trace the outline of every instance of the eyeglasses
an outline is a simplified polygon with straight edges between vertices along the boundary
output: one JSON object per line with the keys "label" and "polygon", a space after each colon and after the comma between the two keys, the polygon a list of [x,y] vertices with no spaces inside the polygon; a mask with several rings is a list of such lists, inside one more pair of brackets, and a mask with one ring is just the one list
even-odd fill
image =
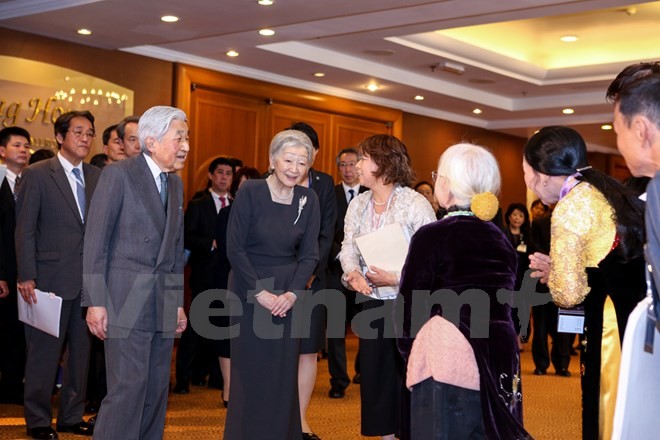
{"label": "eyeglasses", "polygon": [[431,174],[431,178],[433,182],[436,182],[438,176],[436,171],[432,171]]}
{"label": "eyeglasses", "polygon": [[84,132],[80,130],[67,130],[70,132],[77,138],[81,138],[85,136],[90,139],[92,139],[96,137],[96,133],[95,132],[91,130],[86,132]]}
{"label": "eyeglasses", "polygon": [[356,162],[340,162],[338,166],[340,167],[338,168],[351,168],[356,166]]}

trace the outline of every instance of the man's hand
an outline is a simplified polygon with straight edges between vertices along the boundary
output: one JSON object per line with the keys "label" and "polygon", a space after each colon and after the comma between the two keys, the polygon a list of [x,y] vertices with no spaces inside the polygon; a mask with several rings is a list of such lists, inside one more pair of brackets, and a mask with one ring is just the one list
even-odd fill
{"label": "man's hand", "polygon": [[9,290],[7,282],[3,280],[0,280],[0,298],[4,298],[9,294]]}
{"label": "man's hand", "polygon": [[396,286],[397,284],[396,274],[387,271],[379,268],[375,266],[370,266],[369,271],[366,275],[370,282],[374,285],[378,287],[391,286]]}
{"label": "man's hand", "polygon": [[33,290],[36,288],[36,284],[34,280],[25,280],[27,281],[17,283],[17,287],[18,291],[24,300],[28,304],[37,304],[37,299],[36,294]]}
{"label": "man's hand", "polygon": [[185,314],[184,309],[180,306],[177,310],[177,328],[175,332],[178,334],[180,334],[184,332],[187,326],[187,318]]}
{"label": "man's hand", "polygon": [[87,323],[91,334],[97,337],[101,340],[105,340],[108,326],[107,311],[105,307],[98,306],[100,307],[88,307],[86,318]]}

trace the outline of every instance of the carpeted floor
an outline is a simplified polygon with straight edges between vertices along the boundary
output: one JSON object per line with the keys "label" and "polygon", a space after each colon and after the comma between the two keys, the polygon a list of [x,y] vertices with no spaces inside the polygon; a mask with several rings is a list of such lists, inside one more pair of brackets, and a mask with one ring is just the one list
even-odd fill
{"label": "carpeted floor", "polygon": [[[524,420],[527,430],[538,440],[558,440],[581,438],[580,413],[580,393],[579,366],[577,357],[573,357],[570,369],[572,377],[566,378],[549,374],[545,376],[534,376],[532,372],[534,368],[530,354],[531,344],[527,345],[522,355],[523,377]],[[220,391],[192,386],[190,394],[182,396],[171,394],[168,411],[164,438],[168,440],[221,439],[226,411],[221,404]],[[345,399],[330,399],[327,394],[329,389],[329,378],[326,361],[320,360],[318,377],[312,400],[308,419],[314,431],[324,440],[360,439],[360,402],[358,385],[348,386]],[[26,439],[22,407],[14,405],[0,405],[0,439]],[[357,349],[357,339],[351,336],[347,344],[351,366]],[[60,435],[60,439],[79,439],[82,437],[70,435]]]}

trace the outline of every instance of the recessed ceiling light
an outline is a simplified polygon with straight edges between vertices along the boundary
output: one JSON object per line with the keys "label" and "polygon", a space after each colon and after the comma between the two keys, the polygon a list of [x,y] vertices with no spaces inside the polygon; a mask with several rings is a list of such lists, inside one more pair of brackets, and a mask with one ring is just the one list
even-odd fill
{"label": "recessed ceiling light", "polygon": [[369,91],[373,92],[379,89],[380,87],[377,83],[373,82],[370,82],[366,87]]}
{"label": "recessed ceiling light", "polygon": [[256,2],[260,5],[265,6],[269,6],[274,4],[274,1],[272,0],[259,0]]}
{"label": "recessed ceiling light", "polygon": [[420,101],[424,100],[425,98],[424,96],[420,95],[416,95],[414,98],[415,100]]}
{"label": "recessed ceiling light", "polygon": [[565,35],[560,37],[560,41],[568,43],[575,42],[578,40],[578,36],[574,35]]}
{"label": "recessed ceiling light", "polygon": [[574,113],[574,109],[570,108],[566,108],[562,110],[562,113],[568,115],[572,114]]}
{"label": "recessed ceiling light", "polygon": [[228,50],[230,51],[226,52],[226,56],[231,57],[235,57],[239,56],[239,53],[233,50]]}
{"label": "recessed ceiling light", "polygon": [[602,126],[601,124],[601,129],[604,130],[612,130],[613,126],[610,124],[603,124]]}
{"label": "recessed ceiling light", "polygon": [[275,31],[271,29],[261,29],[260,31],[259,29],[259,34],[263,36],[271,36],[275,34]]}
{"label": "recessed ceiling light", "polygon": [[471,111],[475,114],[481,114],[482,112],[482,110],[478,108],[476,108]]}
{"label": "recessed ceiling light", "polygon": [[91,35],[92,33],[92,31],[88,29],[84,28],[82,28],[77,30],[77,33],[81,35]]}
{"label": "recessed ceiling light", "polygon": [[313,75],[313,76],[318,77],[324,77],[326,74],[322,72],[315,72]]}
{"label": "recessed ceiling light", "polygon": [[161,17],[161,21],[168,23],[173,23],[178,21],[179,19],[179,17],[171,15],[166,15]]}

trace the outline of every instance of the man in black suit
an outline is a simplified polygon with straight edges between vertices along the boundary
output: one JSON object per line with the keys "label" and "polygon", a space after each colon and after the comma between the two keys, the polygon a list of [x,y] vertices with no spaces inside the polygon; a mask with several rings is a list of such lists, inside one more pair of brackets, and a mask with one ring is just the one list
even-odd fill
{"label": "man in black suit", "polygon": [[59,338],[26,325],[27,361],[25,371],[24,407],[28,435],[37,439],[51,439],[59,437],[51,427],[52,413],[51,396],[60,359],[65,343],[67,352],[57,420],[57,431],[86,435],[92,435],[92,429],[83,419],[91,340],[81,305],[83,245],[87,217],[87,213],[101,170],[82,161],[88,155],[94,136],[94,118],[89,111],[72,111],[59,116],[54,125],[59,151],[56,157],[34,164],[23,171],[17,198],[16,249],[18,268],[18,291],[27,303],[37,302],[35,289],[53,293],[62,298]]}
{"label": "man in black suit", "polygon": [[[320,203],[321,221],[318,243],[319,249],[319,263],[308,285],[314,295],[323,290],[327,284],[327,260],[332,245],[337,211],[336,201],[333,192],[333,181],[331,176],[310,167],[307,178],[301,180],[299,184],[310,188],[316,192]],[[324,347],[326,322],[326,311],[324,307],[318,306],[313,309],[312,313],[310,339],[302,339],[299,366],[299,393],[301,417],[303,432],[310,436],[311,430],[306,420],[306,413],[311,397],[316,378],[317,366],[317,353]],[[303,122],[296,122],[289,129],[301,131],[306,134],[310,139],[314,148],[314,160],[319,150],[319,142],[317,133],[311,126]]]}
{"label": "man in black suit", "polygon": [[[341,265],[337,257],[341,249],[341,245],[344,237],[344,218],[350,201],[360,193],[365,192],[367,188],[359,184],[359,179],[355,168],[359,158],[359,152],[353,148],[345,148],[339,152],[336,158],[337,165],[342,181],[334,188],[338,211],[332,248],[329,256],[328,267],[329,278],[328,287],[343,292],[346,298],[346,323],[350,321],[357,311],[355,301],[355,292],[347,289],[341,283],[342,270]],[[345,337],[341,338],[328,338],[328,364],[331,388],[329,392],[329,398],[344,398],[345,390],[350,383],[347,367]],[[359,384],[359,365],[356,358],[355,367],[356,371],[355,382]]]}
{"label": "man in black suit", "polygon": [[[215,239],[216,221],[219,211],[231,203],[229,191],[233,177],[233,162],[231,158],[225,157],[218,157],[212,161],[208,169],[208,177],[211,183],[211,187],[204,195],[189,202],[184,219],[184,247],[192,252],[189,259],[190,271],[189,283],[193,301],[199,293],[211,289],[226,288],[226,279],[224,285],[219,284],[218,273],[228,273],[228,270],[222,271],[221,265],[224,260],[219,257],[218,244]],[[172,392],[179,394],[188,394],[194,360],[198,357],[215,362],[214,350],[211,341],[198,335],[190,325],[184,332],[178,345],[176,359],[176,384]]]}
{"label": "man in black suit", "polygon": [[0,232],[1,237],[0,252],[0,352],[2,356],[0,363],[0,403],[12,403],[23,404],[23,382],[25,362],[25,340],[23,323],[18,320],[17,305],[17,291],[16,287],[17,269],[15,245],[15,195],[23,170],[27,167],[30,156],[30,135],[25,129],[18,127],[8,127],[0,130],[0,155],[6,166],[6,175],[0,186]]}

